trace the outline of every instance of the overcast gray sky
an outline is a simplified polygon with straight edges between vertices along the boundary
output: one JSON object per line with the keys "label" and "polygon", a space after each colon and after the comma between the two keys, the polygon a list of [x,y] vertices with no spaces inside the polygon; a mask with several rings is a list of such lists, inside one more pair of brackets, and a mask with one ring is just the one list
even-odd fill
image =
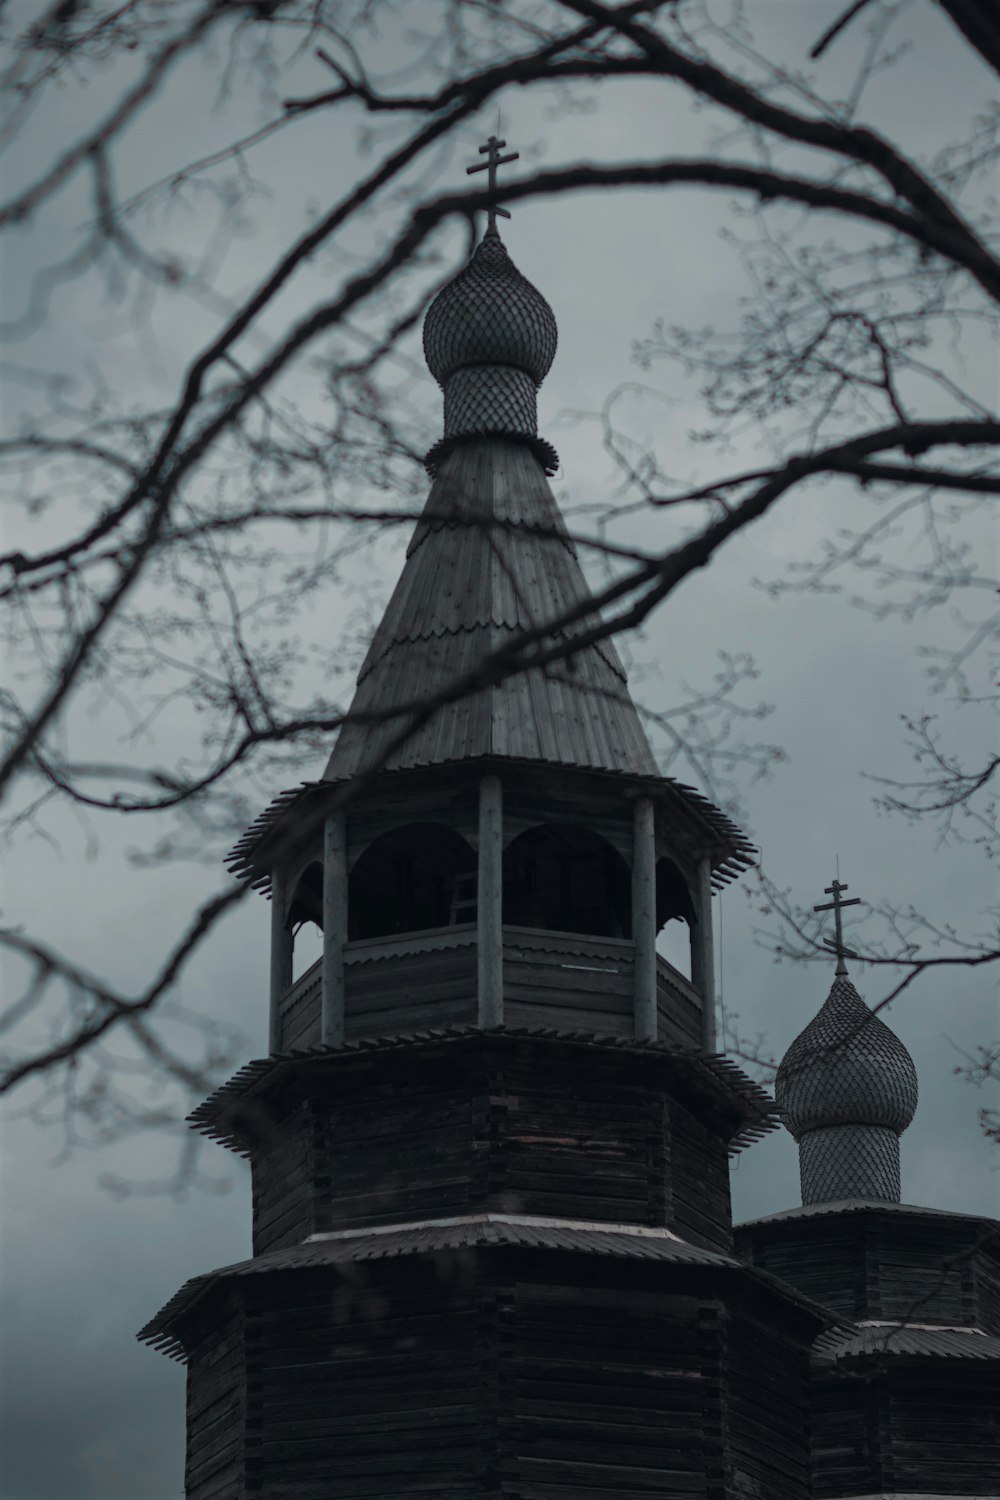
{"label": "overcast gray sky", "polygon": [[[763,850],[765,871],[804,906],[822,899],[838,860],[853,895],[909,906],[965,928],[994,895],[992,875],[971,850],[937,846],[933,830],[874,814],[872,776],[908,772],[900,716],[948,708],[928,698],[919,647],[951,639],[955,622],[933,616],[879,623],[838,596],[769,596],[752,581],[775,578],[861,510],[848,493],[826,488],[794,497],[685,583],[629,650],[635,695],[654,710],[675,703],[685,683],[705,684],[721,651],[752,651],[762,675],[745,696],[776,705],[758,732],[789,755],[768,781],[741,786],[747,828]],[[249,1254],[250,1214],[246,1168],[213,1146],[202,1164],[226,1192],[114,1198],[99,1183],[110,1172],[142,1183],[170,1171],[177,1146],[150,1132],[104,1152],[76,1151],[59,1161],[60,1133],[14,1117],[6,1125],[2,1166],[4,1431],[0,1500],[180,1500],[184,1446],[182,1369],[134,1343],[135,1330],[190,1276]],[[665,397],[632,396],[621,412],[674,472],[703,478],[754,453],[753,433],[722,455],[691,444],[690,430],[704,424],[695,387],[667,371],[637,372],[630,349],[655,321],[735,324],[749,289],[722,228],[734,224],[726,197],[690,191],[536,203],[518,208],[503,235],[518,266],[549,298],[559,323],[560,351],[540,396],[540,429],[562,455],[554,489],[569,514],[606,499],[618,482],[592,414],[619,383],[645,380]],[[3,920],[55,935],[65,952],[127,986],[140,983],[199,898],[217,889],[221,871],[176,864],[139,871],[128,857],[152,838],[145,827],[54,817],[47,838],[26,838],[6,861]],[[951,969],[916,984],[886,1017],[916,1058],[921,1104],[902,1145],[904,1201],[964,1211],[998,1211],[996,1163],[976,1124],[981,1097],[953,1073],[965,1050],[997,1034],[995,987],[991,973]],[[34,369],[97,367],[114,385],[163,400],[212,319],[193,301],[163,295],[137,320],[89,278],[53,295],[48,324],[15,358]],[[639,156],[668,142],[680,152],[698,148],[706,127],[680,93],[635,83],[599,94],[594,108],[568,110],[565,98],[504,100],[504,133],[525,164]],[[220,284],[235,297],[282,248],[313,202],[324,206],[353,181],[362,162],[346,120],[334,126],[321,117],[265,146],[251,161],[262,190],[219,270]],[[829,966],[776,965],[752,935],[760,916],[736,886],[720,899],[722,1003],[777,1056],[821,1005],[832,977]],[[250,130],[272,110],[249,85],[213,108],[221,59],[209,55],[150,111],[119,164],[121,182],[132,188],[201,154],[205,141]],[[257,897],[236,911],[187,973],[180,999],[242,1029],[247,1057],[262,1053],[266,1033],[267,905]],[[883,110],[914,156],[935,148],[940,115],[967,106],[984,81],[942,44],[907,60]],[[741,1156],[732,1181],[737,1218],[777,1210],[799,1202],[794,1145],[780,1133]],[[42,250],[71,239],[85,205],[69,194],[22,236],[5,263],[6,302],[17,301]],[[769,0],[770,37],[800,59],[838,6]],[[33,126],[32,152],[77,130],[88,100],[67,87]],[[370,608],[386,597],[401,564],[401,537],[357,559],[355,582],[365,581]],[[328,642],[359,613],[358,594],[333,589],[312,601],[308,632]],[[494,115],[466,127],[435,167],[435,186],[458,187]],[[122,726],[112,704],[75,728],[77,748],[118,746]],[[192,194],[188,208],[154,230],[179,246],[201,234],[202,203]],[[329,80],[307,54],[275,91],[312,93]],[[297,281],[289,305],[304,306],[328,290],[332,269],[323,262]],[[183,716],[158,728],[158,754],[182,757],[191,726]],[[886,977],[861,970],[854,978],[870,1003],[887,992]],[[427,379],[427,446],[438,436],[438,398]],[[666,523],[641,517],[631,532],[652,546]],[[987,354],[977,377],[996,393],[995,354]],[[318,390],[323,372],[311,364],[300,379]],[[377,241],[387,229],[376,219],[365,233]]]}

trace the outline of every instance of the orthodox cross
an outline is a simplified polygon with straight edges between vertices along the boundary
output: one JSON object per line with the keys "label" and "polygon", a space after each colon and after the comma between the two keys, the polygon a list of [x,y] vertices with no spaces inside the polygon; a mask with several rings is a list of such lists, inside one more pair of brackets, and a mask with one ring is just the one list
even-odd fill
{"label": "orthodox cross", "polygon": [[479,154],[487,154],[487,161],[467,167],[467,176],[482,170],[488,170],[488,191],[490,199],[487,232],[496,230],[496,216],[510,217],[509,212],[496,204],[496,176],[498,166],[519,159],[519,152],[513,152],[505,156],[500,155],[501,150],[506,147],[507,141],[491,135],[487,143],[479,148]]}
{"label": "orthodox cross", "polygon": [[831,894],[833,898],[831,902],[814,906],[815,913],[833,909],[835,918],[835,943],[824,940],[823,946],[837,955],[836,975],[846,975],[847,971],[844,960],[846,955],[856,959],[858,955],[844,948],[841,913],[844,907],[861,903],[860,898],[842,899],[840,894],[850,888],[836,878],[830,887],[825,888],[825,894]]}

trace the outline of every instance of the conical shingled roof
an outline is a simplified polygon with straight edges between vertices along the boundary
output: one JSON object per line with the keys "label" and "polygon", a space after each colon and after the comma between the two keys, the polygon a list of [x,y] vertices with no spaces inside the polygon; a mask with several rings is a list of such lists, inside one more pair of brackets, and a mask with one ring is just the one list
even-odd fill
{"label": "conical shingled roof", "polygon": [[[398,769],[486,756],[510,757],[652,776],[659,770],[627,687],[624,669],[611,641],[588,646],[548,669],[531,669],[442,707],[399,747],[389,750],[407,721],[393,710],[446,691],[522,632],[539,628],[592,597],[541,466],[527,444],[484,436],[452,450],[444,460],[408,550],[405,566],[361,669],[351,713],[359,719],[343,728],[325,772],[325,780],[343,780],[373,766]],[[594,614],[555,637],[578,633],[594,623]]]}

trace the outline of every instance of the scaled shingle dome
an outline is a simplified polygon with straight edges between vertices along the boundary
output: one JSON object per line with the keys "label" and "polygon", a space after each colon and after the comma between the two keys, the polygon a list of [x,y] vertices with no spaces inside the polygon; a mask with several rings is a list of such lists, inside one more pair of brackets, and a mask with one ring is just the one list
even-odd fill
{"label": "scaled shingle dome", "polygon": [[423,335],[425,357],[432,374],[443,387],[456,371],[472,366],[495,365],[510,366],[527,372],[537,388],[550,368],[558,345],[555,315],[545,298],[514,266],[496,230],[488,231],[465,268],[435,297],[426,316]]}
{"label": "scaled shingle dome", "polygon": [[834,1125],[866,1125],[887,1128],[899,1134],[911,1123],[917,1102],[917,1076],[910,1054],[895,1034],[870,1010],[848,977],[838,974],[822,1009],[790,1046],[777,1072],[775,1091],[785,1125],[797,1140],[808,1131]]}

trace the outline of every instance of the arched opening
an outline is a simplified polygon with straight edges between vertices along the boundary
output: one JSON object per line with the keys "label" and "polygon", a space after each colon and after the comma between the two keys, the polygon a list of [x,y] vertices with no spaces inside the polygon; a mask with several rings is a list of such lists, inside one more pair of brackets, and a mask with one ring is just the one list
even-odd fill
{"label": "arched opening", "polygon": [[476,918],[476,855],[464,838],[447,826],[429,823],[409,825],[389,832],[373,842],[358,859],[348,878],[348,937],[350,942],[473,922]]}
{"label": "arched opening", "polygon": [[301,874],[296,883],[287,919],[292,935],[292,973],[294,982],[321,958],[323,945],[322,925],[323,869],[320,861],[314,861]]}
{"label": "arched opening", "polygon": [[657,952],[686,979],[692,979],[692,934],[697,921],[696,911],[685,877],[677,865],[669,858],[663,857],[656,864],[656,896]]}
{"label": "arched opening", "polygon": [[527,830],[512,841],[503,854],[503,918],[504,924],[617,938],[631,937],[631,877],[624,859],[613,846],[594,832],[574,825],[544,824]]}

